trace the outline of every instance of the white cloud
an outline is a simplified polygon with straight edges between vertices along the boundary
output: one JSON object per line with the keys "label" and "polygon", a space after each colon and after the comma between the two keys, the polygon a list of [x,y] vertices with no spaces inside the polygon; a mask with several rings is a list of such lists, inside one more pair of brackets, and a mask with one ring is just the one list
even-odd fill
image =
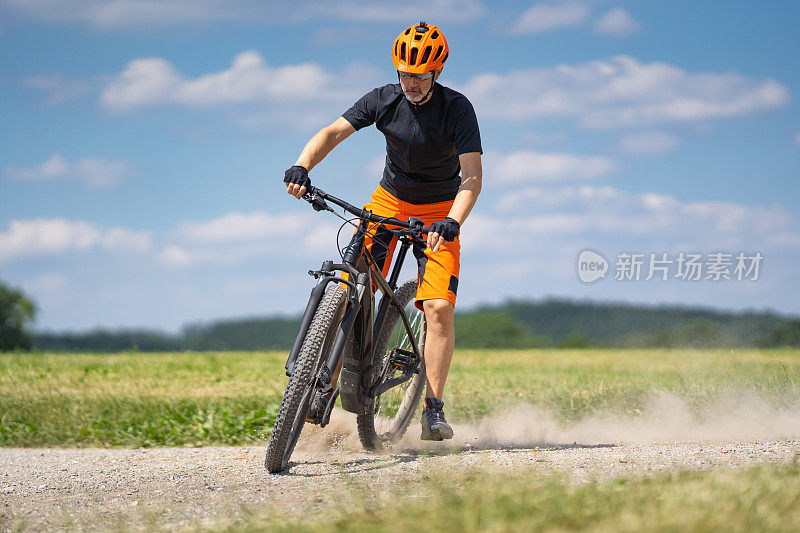
{"label": "white cloud", "polygon": [[132,166],[124,160],[110,160],[99,158],[84,158],[74,163],[69,163],[60,153],[54,153],[48,160],[38,166],[28,167],[7,166],[0,174],[5,179],[22,181],[41,182],[64,180],[78,181],[91,188],[109,188],[117,185],[132,173]]}
{"label": "white cloud", "polygon": [[0,0],[0,4],[33,20],[60,23],[86,23],[97,28],[110,29],[160,26],[183,25],[197,22],[242,19],[257,13],[256,4],[250,1],[196,0]]}
{"label": "white cloud", "polygon": [[46,103],[55,105],[94,92],[99,89],[106,80],[102,77],[97,77],[84,79],[74,78],[69,78],[60,74],[39,74],[27,77],[22,80],[22,85],[26,87],[50,93]]}
{"label": "white cloud", "polygon": [[174,266],[189,266],[193,261],[192,256],[182,247],[175,245],[168,245],[159,252],[157,256],[158,260],[166,264]]}
{"label": "white cloud", "polygon": [[91,249],[101,249],[118,252],[142,253],[150,249],[151,235],[147,232],[138,232],[119,227],[103,228],[88,222],[55,218],[45,219],[12,220],[5,231],[0,232],[0,263],[27,257],[60,255],[65,253],[87,251]]}
{"label": "white cloud", "polygon": [[769,248],[784,247],[791,243],[800,247],[800,219],[780,206],[752,206],[731,202],[682,202],[670,195],[650,192],[634,194],[608,186],[581,185],[555,188],[532,187],[504,195],[496,205],[504,214],[525,211],[535,214],[508,221],[509,227],[520,228],[525,234],[533,236],[545,233],[549,236],[570,234],[596,238],[607,238],[619,243],[631,237],[644,237],[644,242],[669,242],[675,245],[724,248],[749,245]]}
{"label": "white cloud", "polygon": [[[722,305],[740,308],[759,306],[784,306],[796,299],[794,294],[787,296],[800,254],[800,216],[779,206],[747,205],[733,202],[683,201],[671,195],[654,192],[632,193],[610,186],[577,185],[559,186],[548,184],[524,188],[505,188],[497,184],[493,192],[503,192],[495,206],[486,206],[471,215],[464,225],[462,235],[461,302],[485,302],[488,294],[500,301],[505,298],[539,297],[550,294],[569,295],[573,297],[660,302],[668,301],[686,304]],[[673,262],[680,252],[707,254],[717,252],[752,255],[759,251],[764,257],[759,282],[661,282],[627,284],[613,281],[616,266],[612,266],[607,280],[592,286],[582,285],[576,278],[575,266],[578,253],[586,248],[597,250],[613,263],[618,253],[667,254]],[[649,256],[645,255],[641,280],[648,276]],[[485,276],[485,272],[503,272],[502,276]],[[677,266],[673,265],[671,275],[675,274]]]}
{"label": "white cloud", "polygon": [[549,181],[569,179],[587,179],[596,178],[607,174],[616,169],[617,165],[612,159],[602,156],[581,156],[567,153],[528,151],[520,151],[507,154],[487,153],[484,159],[484,164],[486,168],[485,175],[490,176],[499,183],[511,183],[537,181]]}
{"label": "white cloud", "polygon": [[[800,258],[800,217],[777,206],[753,206],[724,202],[683,202],[672,196],[658,193],[633,194],[608,186],[577,185],[564,187],[532,187],[510,192],[492,209],[484,209],[471,215],[464,225],[462,235],[461,304],[484,302],[490,294],[497,302],[507,298],[526,298],[557,294],[580,298],[624,300],[727,306],[741,308],[759,306],[793,306],[794,294],[784,297]],[[759,251],[764,258],[759,282],[677,282],[627,283],[614,281],[616,255],[622,252],[649,254],[667,253],[673,262],[681,251],[708,254],[717,252],[754,254]],[[575,266],[578,253],[586,248],[600,251],[612,264],[607,280],[591,286],[581,285],[576,276]],[[649,256],[645,255],[641,280],[648,276]],[[485,272],[503,272],[502,276],[485,276]],[[514,258],[510,263],[504,259],[499,265],[497,257]],[[675,274],[677,266],[673,265],[671,275]]]}
{"label": "white cloud", "polygon": [[374,1],[365,1],[313,2],[313,18],[328,18],[362,22],[396,22],[404,24],[410,24],[414,21],[423,20],[434,21],[447,21],[448,25],[477,19],[486,13],[484,6],[476,0],[429,0],[405,2],[401,3],[390,1]]}
{"label": "white cloud", "polygon": [[196,244],[204,244],[249,241],[269,238],[284,234],[290,228],[301,226],[309,218],[300,213],[296,213],[280,215],[271,215],[267,213],[260,213],[244,214],[235,212],[203,222],[182,222],[171,233],[180,241]]}
{"label": "white cloud", "polygon": [[137,232],[126,228],[118,227],[113,227],[103,231],[99,242],[101,247],[107,250],[121,252],[132,252],[143,253],[149,250],[151,246],[151,236],[149,232]]}
{"label": "white cloud", "polygon": [[[162,58],[144,58],[131,61],[120,74],[107,85],[102,94],[102,102],[109,109],[116,111],[125,111],[137,108],[161,105],[200,106],[210,106],[257,103],[326,102],[353,99],[363,91],[363,83],[377,77],[377,71],[364,65],[352,64],[344,72],[334,75],[315,64],[309,63],[276,67],[269,66],[259,52],[251,50],[238,54],[228,69],[203,75],[193,79],[182,76],[170,62]],[[351,84],[342,84],[340,80],[351,80]]]}
{"label": "white cloud", "polygon": [[280,255],[285,258],[311,255],[327,248],[333,249],[337,226],[329,222],[320,222],[312,219],[307,211],[274,215],[262,212],[246,214],[235,212],[205,221],[186,221],[179,224],[168,233],[165,245],[157,257],[161,262],[174,266],[188,266],[199,263],[214,263],[233,264],[258,256]]}
{"label": "white cloud", "polygon": [[[68,253],[98,250],[107,252],[145,255],[170,266],[184,267],[200,264],[238,264],[256,257],[273,257],[288,260],[337,256],[335,237],[340,224],[333,219],[319,220],[309,209],[285,214],[255,213],[230,213],[209,220],[181,222],[165,233],[154,237],[150,232],[141,232],[122,227],[105,228],[93,223],[56,218],[44,219],[12,220],[4,231],[0,231],[0,264],[26,258],[60,256]],[[348,239],[353,230],[346,228],[341,234],[342,239]],[[153,255],[149,253],[153,248],[158,249]]]}
{"label": "white cloud", "polygon": [[673,149],[679,144],[679,140],[673,136],[663,132],[654,131],[652,132],[645,132],[624,136],[620,142],[618,148],[621,151],[634,154],[643,154],[645,155],[663,153]]}
{"label": "white cloud", "polygon": [[536,33],[562,28],[580,26],[587,20],[590,11],[586,3],[575,1],[565,0],[553,3],[540,3],[536,4],[521,14],[515,24],[512,25],[512,31],[519,34]]}
{"label": "white cloud", "polygon": [[[503,193],[514,190],[494,206],[486,203],[467,220],[462,234],[461,309],[492,299],[540,297],[549,294],[584,297],[701,303],[742,307],[766,305],[795,310],[796,291],[788,293],[800,248],[800,219],[779,207],[765,207],[719,202],[686,202],[662,193],[629,193],[613,187],[576,184],[565,186],[548,184],[536,187],[506,188]],[[41,221],[23,221],[40,228],[26,233],[49,236],[49,243],[27,237],[24,248],[8,236],[26,234],[18,229],[0,232],[0,260],[8,260],[9,249],[15,258],[43,256],[43,260],[31,265],[36,270],[44,264],[43,275],[31,274],[28,261],[5,269],[12,281],[30,290],[42,304],[47,328],[60,319],[59,327],[85,327],[96,324],[127,324],[142,321],[160,327],[175,326],[187,320],[248,313],[299,312],[313,281],[302,273],[319,265],[321,260],[338,257],[332,243],[338,224],[324,222],[333,216],[315,216],[308,208],[289,213],[230,213],[211,219],[179,223],[172,231],[156,236],[155,252],[119,259],[115,271],[125,274],[120,280],[94,279],[97,269],[70,270],[72,261],[58,262],[65,278],[54,272],[52,255],[81,251],[104,250],[120,240],[111,231],[85,222],[54,221],[53,228],[43,231]],[[676,284],[623,284],[607,280],[590,287],[578,283],[574,270],[577,253],[587,247],[596,249],[612,260],[619,251],[668,252],[673,258],[678,251],[764,253],[763,279],[753,284],[733,283],[722,286],[708,282]],[[73,312],[77,297],[94,312],[76,319]],[[121,293],[129,304],[124,315],[114,315]],[[406,273],[413,276],[414,262],[408,259]],[[351,234],[346,227],[342,241]]]}
{"label": "white cloud", "polygon": [[582,126],[608,128],[664,122],[691,121],[736,116],[783,107],[790,99],[789,89],[772,79],[753,79],[735,73],[689,72],[668,63],[656,62],[645,63],[628,56],[620,55],[608,59],[576,64],[563,64],[550,67],[511,71],[504,74],[488,73],[477,75],[459,90],[470,97],[480,117],[514,121],[551,116],[575,117]]}
{"label": "white cloud", "polygon": [[597,20],[594,26],[596,32],[603,35],[621,37],[633,34],[641,30],[641,25],[635,20],[631,16],[625,9],[619,8],[615,8],[610,11]]}
{"label": "white cloud", "polygon": [[446,20],[452,23],[473,20],[485,13],[485,8],[477,0],[432,0],[407,2],[401,5],[387,0],[352,0],[345,2],[325,2],[317,0],[302,0],[291,2],[267,2],[259,0],[0,0],[0,5],[36,21],[85,24],[104,30],[159,27],[230,21],[244,21],[263,25],[298,24],[317,19],[328,19],[361,22],[393,22],[404,23],[426,17],[430,20]]}

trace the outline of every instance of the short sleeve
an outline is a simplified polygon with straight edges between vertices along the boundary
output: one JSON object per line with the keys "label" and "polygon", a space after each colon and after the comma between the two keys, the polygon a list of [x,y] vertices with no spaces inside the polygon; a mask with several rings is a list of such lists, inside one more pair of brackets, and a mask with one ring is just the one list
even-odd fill
{"label": "short sleeve", "polygon": [[482,149],[479,129],[476,115],[472,104],[465,98],[460,98],[461,105],[458,106],[454,129],[454,143],[456,147],[458,155],[466,153],[476,152],[483,153]]}
{"label": "short sleeve", "polygon": [[364,127],[369,126],[375,123],[377,115],[378,100],[377,89],[366,94],[362,97],[349,109],[342,115],[357,131]]}

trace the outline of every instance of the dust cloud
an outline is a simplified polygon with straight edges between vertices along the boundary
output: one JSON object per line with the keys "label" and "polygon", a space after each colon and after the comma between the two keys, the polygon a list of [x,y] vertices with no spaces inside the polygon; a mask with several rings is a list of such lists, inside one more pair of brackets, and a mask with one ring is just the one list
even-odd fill
{"label": "dust cloud", "polygon": [[672,394],[660,393],[653,396],[642,414],[635,417],[624,417],[609,414],[589,417],[571,424],[560,422],[550,413],[537,407],[521,405],[489,416],[476,425],[458,425],[454,428],[462,444],[477,447],[523,447],[541,445],[563,445],[574,444],[593,445],[623,443],[636,444],[682,442],[744,441],[800,437],[800,409],[776,409],[765,400],[755,397],[722,398],[698,413],[692,413],[686,401]]}
{"label": "dust cloud", "polygon": [[356,415],[345,411],[339,406],[337,401],[337,405],[331,413],[330,423],[324,428],[307,424],[304,428],[296,446],[296,450],[311,453],[363,451],[357,434]]}
{"label": "dust cloud", "polygon": [[[439,448],[481,449],[498,448],[526,448],[559,445],[585,445],[728,441],[735,442],[790,438],[800,438],[800,405],[778,409],[766,399],[753,395],[730,395],[719,399],[699,412],[692,412],[686,401],[672,394],[662,392],[653,395],[643,413],[633,418],[610,414],[588,417],[573,423],[560,422],[552,413],[539,407],[524,404],[495,412],[474,424],[453,424],[455,435],[452,440],[440,444],[419,441],[419,417],[415,417],[402,441],[393,448],[396,452],[409,452]],[[337,408],[333,413],[330,424],[324,429],[306,426],[296,448],[305,452],[354,452],[363,451],[357,435],[355,416]]]}

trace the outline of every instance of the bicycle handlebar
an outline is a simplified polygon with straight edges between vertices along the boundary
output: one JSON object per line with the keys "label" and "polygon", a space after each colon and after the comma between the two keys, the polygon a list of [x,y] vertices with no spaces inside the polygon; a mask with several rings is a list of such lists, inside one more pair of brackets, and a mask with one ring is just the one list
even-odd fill
{"label": "bicycle handlebar", "polygon": [[392,217],[381,217],[366,209],[356,207],[336,197],[331,195],[316,187],[310,186],[309,190],[304,194],[302,198],[311,204],[314,209],[318,211],[333,211],[325,202],[330,201],[355,216],[363,220],[370,222],[396,226],[416,232],[418,232],[421,236],[430,232],[430,227],[419,224],[415,224]]}

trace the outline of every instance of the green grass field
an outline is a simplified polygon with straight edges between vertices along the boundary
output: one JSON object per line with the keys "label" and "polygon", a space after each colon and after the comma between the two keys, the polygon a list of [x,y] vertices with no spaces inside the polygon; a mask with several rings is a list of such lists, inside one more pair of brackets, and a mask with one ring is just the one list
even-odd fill
{"label": "green grass field", "polygon": [[[268,435],[287,380],[283,371],[285,353],[252,352],[196,353],[125,353],[113,354],[0,354],[0,446],[46,446],[69,447],[108,446],[187,446],[256,443]],[[445,396],[451,421],[474,421],[500,407],[523,402],[545,408],[566,423],[604,412],[637,416],[655,391],[666,391],[685,399],[690,407],[699,410],[723,394],[752,392],[782,408],[800,405],[800,350],[693,351],[689,350],[574,350],[482,351],[457,350]]]}
{"label": "green grass field", "polygon": [[525,471],[513,474],[466,474],[459,478],[430,483],[424,490],[426,494],[436,494],[436,498],[407,496],[401,500],[390,498],[378,505],[356,511],[328,513],[324,519],[312,514],[293,519],[288,517],[254,518],[220,528],[225,531],[335,531],[380,532],[415,530],[422,524],[431,531],[491,532],[562,531],[626,532],[630,531],[703,532],[798,531],[800,527],[800,467],[797,461],[789,465],[765,465],[742,470],[690,471],[665,472],[648,477],[637,476],[579,485],[558,474],[542,476],[534,471]]}
{"label": "green grass field", "polygon": [[[507,472],[461,471],[439,480],[434,472],[404,490],[401,479],[396,491],[361,504],[290,515],[276,514],[272,506],[254,509],[234,522],[222,515],[217,526],[202,527],[228,531],[395,531],[420,527],[474,531],[752,531],[797,531],[800,527],[800,458],[789,464],[766,465],[737,470],[677,471],[576,484],[563,474],[543,475],[532,468]],[[184,446],[265,443],[287,380],[283,373],[284,353],[233,352],[219,353],[131,353],[107,354],[0,354],[0,446],[86,447],[91,446]],[[800,350],[690,351],[579,350],[463,351],[456,352],[445,398],[450,421],[474,421],[503,406],[525,403],[544,408],[565,424],[596,415],[645,416],[647,401],[659,392],[673,393],[698,413],[721,398],[755,396],[779,409],[800,409]],[[347,500],[359,501],[359,485]]]}

